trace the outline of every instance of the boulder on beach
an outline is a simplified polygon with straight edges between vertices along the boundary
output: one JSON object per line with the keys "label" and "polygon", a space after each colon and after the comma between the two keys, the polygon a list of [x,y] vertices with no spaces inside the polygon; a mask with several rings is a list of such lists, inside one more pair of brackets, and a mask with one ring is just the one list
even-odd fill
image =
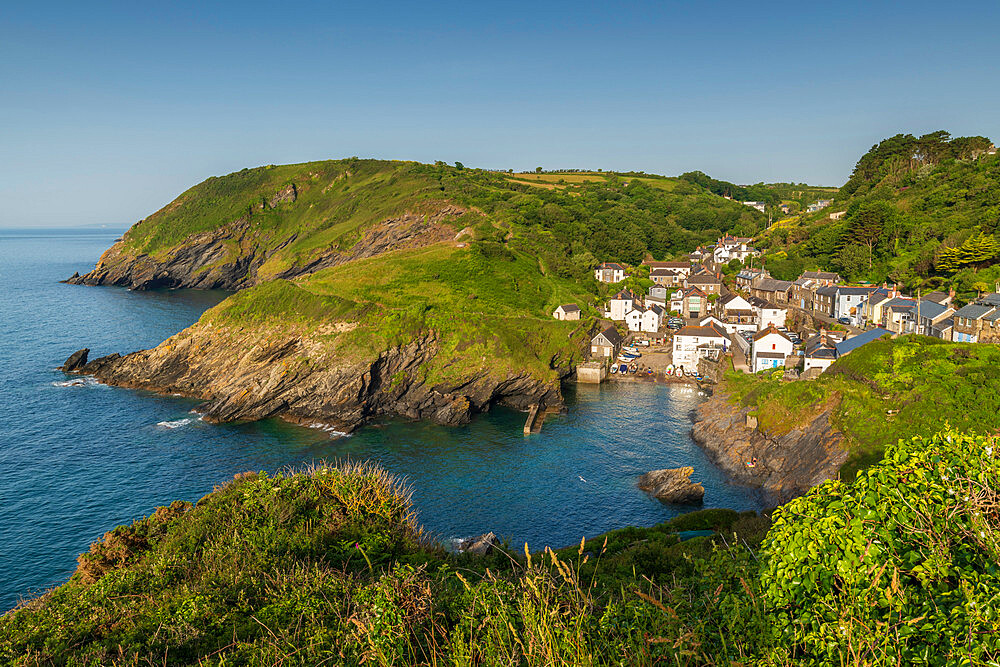
{"label": "boulder on beach", "polygon": [[493,531],[482,535],[464,540],[461,542],[458,548],[460,552],[474,555],[483,556],[487,555],[501,544]]}
{"label": "boulder on beach", "polygon": [[63,371],[68,372],[77,370],[87,364],[89,352],[89,348],[85,348],[75,352],[69,357],[61,368]]}
{"label": "boulder on beach", "polygon": [[655,497],[663,502],[670,503],[696,503],[702,501],[705,490],[701,483],[691,481],[690,478],[694,471],[692,467],[686,466],[680,468],[656,470],[641,475],[638,484],[639,488],[650,493]]}

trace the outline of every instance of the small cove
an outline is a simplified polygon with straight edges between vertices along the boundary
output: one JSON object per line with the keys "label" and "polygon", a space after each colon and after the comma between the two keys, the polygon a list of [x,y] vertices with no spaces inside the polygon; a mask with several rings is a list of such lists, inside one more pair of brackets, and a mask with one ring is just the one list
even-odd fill
{"label": "small cove", "polygon": [[671,385],[639,384],[567,387],[568,413],[548,418],[540,434],[522,436],[523,414],[500,407],[460,428],[392,421],[366,428],[346,438],[273,420],[249,424],[208,425],[189,412],[195,401],[86,383],[65,384],[70,378],[53,369],[78,347],[92,347],[92,356],[151,347],[194,321],[226,294],[189,291],[138,293],[117,289],[59,285],[58,280],[89,269],[118,234],[99,230],[0,230],[0,316],[5,350],[0,365],[0,461],[5,472],[0,479],[0,607],[10,608],[23,596],[63,582],[74,569],[76,556],[108,529],[148,514],[153,508],[176,499],[195,500],[242,470],[274,471],[319,460],[372,459],[410,481],[420,523],[443,540],[492,531],[533,548],[563,546],[604,531],[629,525],[650,525],[695,508],[665,506],[635,488],[636,476],[651,469],[691,464],[706,489],[704,507],[759,508],[757,493],[729,483],[689,438],[691,412],[703,399],[696,389]]}

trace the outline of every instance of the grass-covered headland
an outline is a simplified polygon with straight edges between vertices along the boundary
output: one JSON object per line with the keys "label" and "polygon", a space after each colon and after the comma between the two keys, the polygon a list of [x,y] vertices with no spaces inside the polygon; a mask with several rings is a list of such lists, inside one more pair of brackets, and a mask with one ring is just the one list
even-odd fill
{"label": "grass-covered headland", "polygon": [[[999,657],[998,613],[1000,541],[998,440],[950,431],[901,441],[852,483],[829,482],[778,510],[772,519],[720,509],[697,512],[648,529],[626,528],[556,552],[518,553],[501,549],[486,557],[450,554],[423,534],[415,523],[406,488],[378,468],[322,466],[292,474],[243,473],[194,504],[177,502],[133,524],[114,529],[82,556],[70,582],[0,617],[0,660],[13,665],[202,664],[211,665],[427,664],[432,665],[581,665],[988,664]],[[680,541],[691,530],[713,530],[711,535]]]}

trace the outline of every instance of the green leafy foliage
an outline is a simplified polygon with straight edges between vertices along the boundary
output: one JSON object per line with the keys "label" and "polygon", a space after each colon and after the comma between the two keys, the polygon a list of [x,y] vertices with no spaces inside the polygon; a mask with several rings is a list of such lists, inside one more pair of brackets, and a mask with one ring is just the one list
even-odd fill
{"label": "green leafy foliage", "polygon": [[724,387],[733,401],[754,408],[763,432],[779,435],[805,425],[823,411],[830,410],[832,425],[843,434],[850,456],[842,474],[849,477],[857,470],[879,459],[888,445],[914,436],[929,437],[938,430],[946,417],[957,428],[966,432],[984,434],[1000,428],[1000,348],[992,345],[949,343],[923,336],[904,336],[871,342],[841,358],[813,382],[790,382],[765,374],[754,376],[733,373],[726,376]]}
{"label": "green leafy foliage", "polygon": [[[777,278],[794,279],[801,268],[835,270],[853,280],[897,282],[913,289],[955,289],[963,299],[975,297],[974,282],[992,285],[1000,278],[1000,248],[994,247],[993,234],[1000,222],[1000,156],[986,154],[991,142],[983,137],[951,137],[943,131],[919,137],[901,134],[881,142],[859,160],[850,180],[842,187],[832,207],[781,221],[758,238],[758,245],[765,250],[765,264]],[[842,219],[830,220],[830,210],[845,214]]]}
{"label": "green leafy foliage", "polygon": [[1000,656],[1000,639],[994,631],[1000,621],[997,603],[1000,598],[1000,522],[997,481],[1000,477],[1000,443],[995,436],[970,436],[951,428],[927,437],[907,438],[888,448],[883,461],[860,473],[853,483],[827,482],[778,510],[763,549],[762,584],[775,639],[810,664],[841,664],[847,655],[852,663],[926,665],[989,664]]}

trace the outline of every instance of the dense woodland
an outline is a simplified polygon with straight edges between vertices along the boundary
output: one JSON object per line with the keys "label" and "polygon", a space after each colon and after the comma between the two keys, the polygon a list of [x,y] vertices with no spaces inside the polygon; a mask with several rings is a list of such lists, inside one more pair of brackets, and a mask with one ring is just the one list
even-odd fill
{"label": "dense woodland", "polygon": [[[993,289],[1000,276],[1000,244],[994,236],[1000,223],[1000,158],[987,152],[992,143],[984,137],[951,137],[943,131],[921,136],[897,135],[874,146],[860,160],[831,208],[778,223],[762,236],[760,245],[766,249],[767,264],[774,275],[790,280],[809,267],[835,270],[853,281],[896,282],[912,289],[955,289],[968,299],[979,292]],[[831,211],[845,211],[841,220],[830,220]]]}

